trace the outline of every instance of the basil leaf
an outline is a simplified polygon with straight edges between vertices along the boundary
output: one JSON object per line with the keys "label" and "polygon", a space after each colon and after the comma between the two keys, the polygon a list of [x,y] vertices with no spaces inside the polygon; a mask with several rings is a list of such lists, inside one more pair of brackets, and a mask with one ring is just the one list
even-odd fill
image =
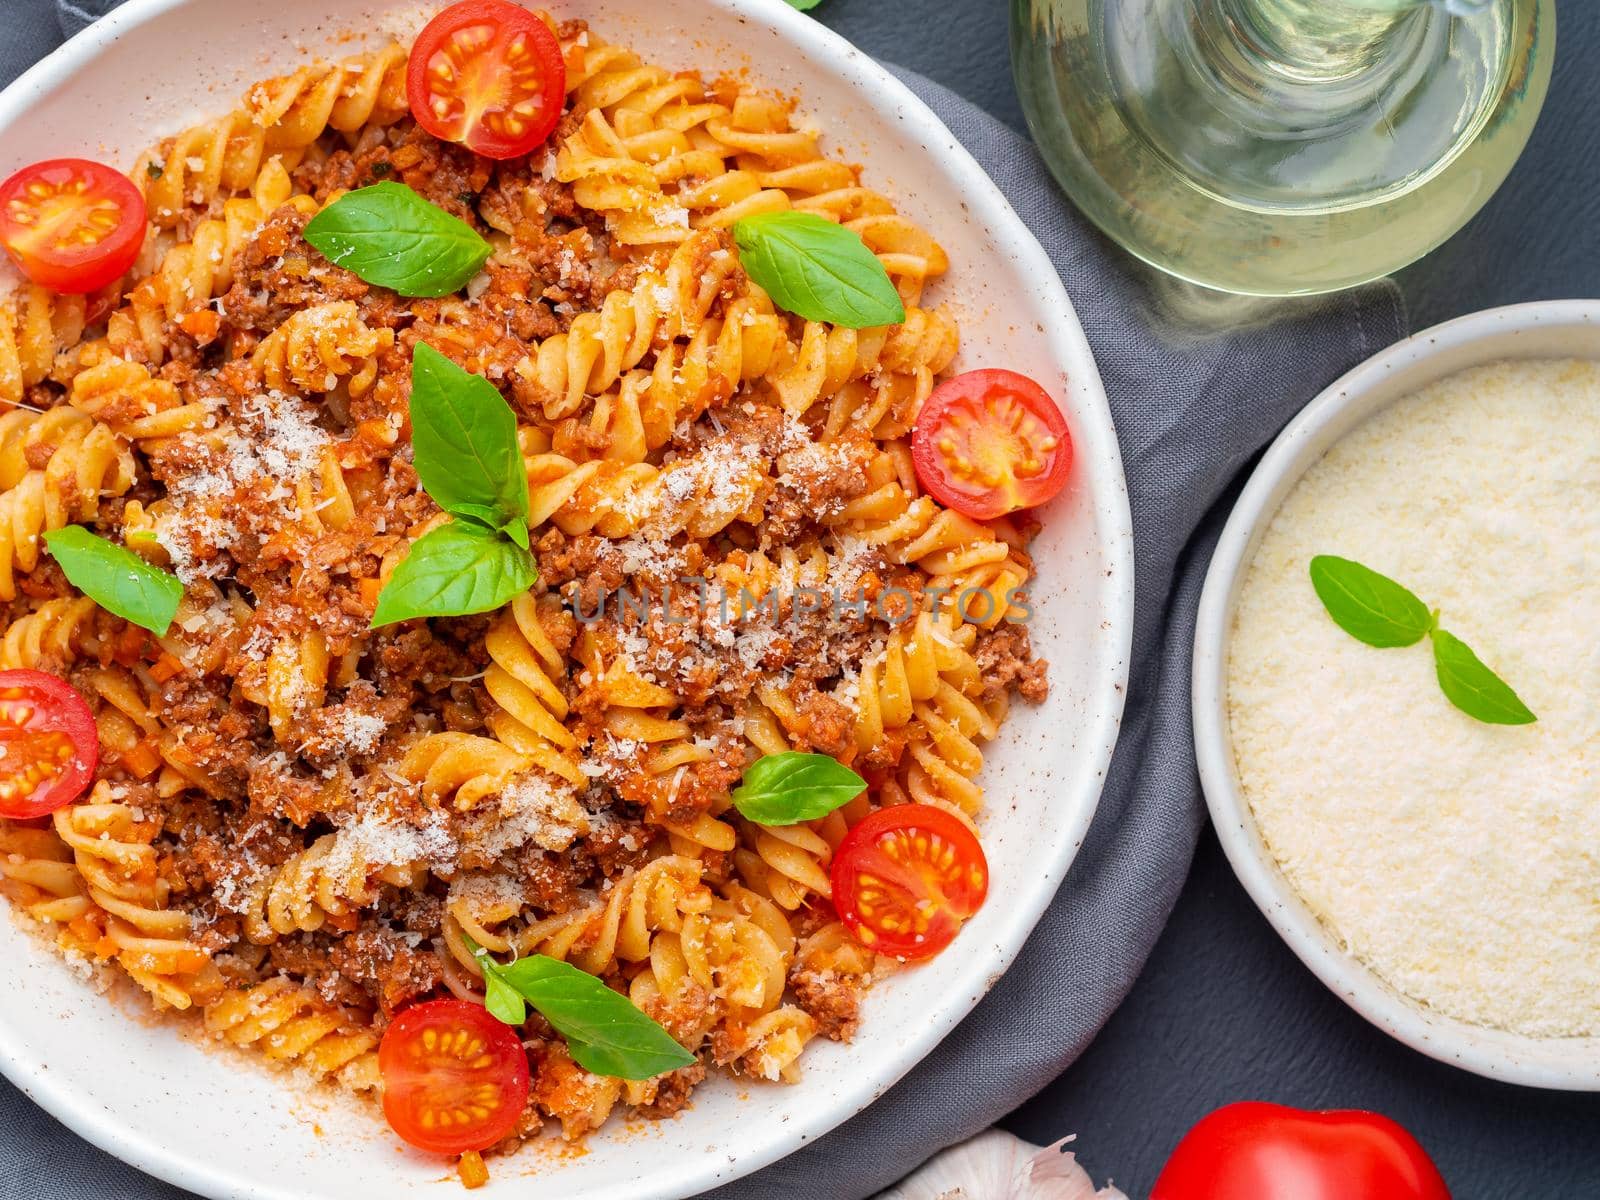
{"label": "basil leaf", "polygon": [[98,536],[81,526],[72,525],[43,534],[47,548],[71,583],[105,609],[160,636],[167,633],[183,596],[184,586],[175,575],[154,566],[127,549]]}
{"label": "basil leaf", "polygon": [[1481,661],[1467,645],[1443,629],[1431,631],[1438,682],[1445,695],[1453,705],[1468,715],[1484,723],[1507,725],[1523,725],[1535,722],[1537,718],[1509,686]]}
{"label": "basil leaf", "polygon": [[747,819],[766,825],[787,825],[824,816],[859,796],[867,787],[864,779],[829,755],[789,751],[761,757],[745,771],[741,785],[732,792],[733,803]]}
{"label": "basil leaf", "polygon": [[372,621],[373,628],[416,617],[453,616],[494,610],[531,586],[537,578],[537,569],[529,552],[495,531],[470,520],[459,519],[428,532],[413,545],[381,591]]}
{"label": "basil leaf", "polygon": [[494,970],[529,1003],[567,1040],[573,1061],[593,1074],[633,1080],[644,1080],[695,1063],[696,1057],[683,1048],[664,1028],[599,979],[571,965],[543,955],[533,955]]}
{"label": "basil leaf", "polygon": [[485,1006],[487,1011],[503,1023],[514,1026],[522,1025],[527,1019],[525,1002],[519,993],[504,980],[501,966],[469,935],[462,931],[460,936],[480,967],[485,987]]}
{"label": "basil leaf", "polygon": [[506,1024],[521,1025],[526,1019],[525,1002],[532,1005],[567,1041],[573,1060],[591,1073],[633,1080],[647,1079],[697,1061],[665,1029],[600,980],[568,964],[543,955],[536,955],[502,966],[467,935],[461,935],[484,973],[486,1010]]}
{"label": "basil leaf", "polygon": [[419,342],[413,351],[409,408],[416,469],[426,491],[443,509],[455,515],[471,517],[507,533],[525,549],[527,545],[527,521],[530,515],[527,475],[516,437],[516,417],[498,390],[486,380],[467,371],[425,343]]}
{"label": "basil leaf", "polygon": [[787,0],[790,6],[802,11],[808,11],[816,7],[822,0]]}
{"label": "basil leaf", "polygon": [[1320,555],[1310,561],[1310,574],[1314,588],[1332,619],[1345,631],[1368,645],[1383,648],[1407,646],[1417,643],[1435,627],[1435,617],[1418,597],[1393,580],[1354,561],[1334,556]]}
{"label": "basil leaf", "polygon": [[459,290],[480,270],[492,247],[471,226],[434,205],[400,182],[385,181],[347,193],[317,213],[305,227],[304,239],[333,262],[352,271],[365,282],[386,287],[408,297],[440,297]]}
{"label": "basil leaf", "polygon": [[880,261],[854,232],[815,214],[791,211],[757,214],[737,221],[732,229],[745,271],[783,308],[802,317],[851,328],[874,327],[902,322],[906,318],[903,304]]}
{"label": "basil leaf", "polygon": [[502,976],[496,964],[492,965],[486,954],[479,954],[479,962],[483,965],[485,988],[485,1007],[489,1013],[505,1024],[516,1026],[523,1024],[527,1019],[526,1005],[523,998]]}

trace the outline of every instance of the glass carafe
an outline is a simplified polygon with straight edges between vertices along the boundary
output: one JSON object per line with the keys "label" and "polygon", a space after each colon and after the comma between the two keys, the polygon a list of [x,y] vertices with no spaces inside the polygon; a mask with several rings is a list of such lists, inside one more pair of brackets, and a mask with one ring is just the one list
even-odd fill
{"label": "glass carafe", "polygon": [[1012,51],[1019,92],[1034,138],[1066,192],[1097,225],[1137,256],[1183,279],[1228,291],[1264,295],[1311,294],[1351,286],[1391,272],[1428,252],[1464,224],[1500,185],[1527,141],[1549,82],[1554,45],[1554,0],[1013,0]]}

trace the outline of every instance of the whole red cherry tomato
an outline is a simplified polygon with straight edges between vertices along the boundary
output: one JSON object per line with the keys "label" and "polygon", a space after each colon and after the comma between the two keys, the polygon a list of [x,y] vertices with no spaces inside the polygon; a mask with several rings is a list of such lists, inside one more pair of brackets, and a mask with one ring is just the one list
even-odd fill
{"label": "whole red cherry tomato", "polygon": [[1227,1105],[1202,1119],[1183,1137],[1155,1184],[1149,1200],[1451,1200],[1445,1181],[1419,1143],[1396,1122],[1375,1113],[1351,1110],[1311,1112],[1259,1101]]}

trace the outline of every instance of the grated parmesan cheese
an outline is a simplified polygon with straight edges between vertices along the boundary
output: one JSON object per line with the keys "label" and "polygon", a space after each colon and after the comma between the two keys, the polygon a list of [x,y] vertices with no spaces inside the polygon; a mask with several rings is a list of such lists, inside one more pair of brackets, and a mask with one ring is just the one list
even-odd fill
{"label": "grated parmesan cheese", "polygon": [[185,448],[203,452],[211,440],[220,440],[221,452],[205,466],[170,482],[167,499],[171,507],[154,523],[153,534],[172,559],[172,570],[186,583],[222,574],[228,565],[218,552],[233,548],[247,532],[233,504],[236,495],[248,490],[279,509],[267,512],[275,524],[289,519],[293,485],[316,468],[330,438],[315,422],[316,409],[303,400],[274,391],[240,399],[230,413],[236,426],[223,428],[220,435],[190,432],[174,439]]}
{"label": "grated parmesan cheese", "polygon": [[336,731],[347,753],[366,754],[375,749],[387,731],[387,722],[380,716],[347,709],[339,715]]}
{"label": "grated parmesan cheese", "polygon": [[[1600,644],[1600,363],[1502,363],[1461,373],[1380,414],[1337,444],[1293,489],[1265,535],[1243,583],[1233,634],[1228,688],[1231,731],[1241,782],[1266,844],[1310,907],[1348,949],[1396,988],[1444,1014],[1482,1025],[1539,1036],[1600,1035]],[[1324,553],[1353,558],[1408,586],[1521,695],[1540,719],[1522,728],[1481,724],[1452,707],[1438,688],[1428,647],[1374,650],[1340,630],[1321,607],[1307,576],[1309,558]]]}

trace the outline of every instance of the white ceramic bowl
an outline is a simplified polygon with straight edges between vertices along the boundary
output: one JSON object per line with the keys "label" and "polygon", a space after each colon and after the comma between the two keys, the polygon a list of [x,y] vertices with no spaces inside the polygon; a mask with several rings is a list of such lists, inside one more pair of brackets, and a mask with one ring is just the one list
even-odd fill
{"label": "white ceramic bowl", "polygon": [[[867,166],[869,182],[896,196],[948,246],[954,269],[933,295],[957,308],[964,341],[959,367],[1001,363],[1039,378],[1062,400],[1078,450],[1073,486],[1050,507],[1037,549],[1034,637],[1053,668],[1047,705],[1018,704],[982,775],[990,800],[984,838],[994,878],[990,900],[950,952],[881,986],[870,998],[856,1045],[817,1044],[796,1087],[707,1084],[678,1120],[607,1129],[580,1156],[540,1143],[495,1164],[487,1197],[539,1194],[614,1200],[684,1197],[764,1166],[866,1107],[941,1040],[1007,968],[1061,881],[1093,816],[1120,719],[1132,619],[1131,529],[1121,464],[1104,393],[1074,310],[1042,249],[986,176],[924,104],[861,52],[778,0],[551,0],[560,17],[588,17],[598,33],[674,68],[704,68],[709,76],[747,66],[755,79],[796,96],[838,155]],[[0,995],[0,1069],[78,1133],[148,1172],[209,1196],[288,1200],[458,1194],[441,1160],[407,1153],[370,1111],[297,1094],[294,1081],[193,1045],[168,1026],[115,1012],[34,940],[0,920],[0,951],[9,975]],[[200,117],[225,111],[254,79],[289,71],[318,52],[344,57],[394,31],[408,36],[437,5],[379,0],[132,0],[0,94],[0,176],[31,160],[76,152],[130,166],[140,148]]]}
{"label": "white ceramic bowl", "polygon": [[1209,569],[1200,604],[1194,652],[1193,713],[1199,771],[1214,827],[1234,870],[1259,908],[1302,961],[1334,992],[1375,1025],[1421,1053],[1487,1077],[1531,1086],[1600,1091],[1600,1038],[1537,1038],[1479,1026],[1440,1014],[1397,991],[1344,949],[1292,888],[1262,840],[1238,780],[1227,714],[1227,670],[1234,609],[1244,572],[1275,512],[1304,473],[1338,440],[1387,405],[1460,370],[1507,359],[1600,358],[1600,301],[1564,301],[1525,304],[1480,312],[1431,328],[1383,351],[1330,386],[1287,426],[1259,463],[1230,516]]}

